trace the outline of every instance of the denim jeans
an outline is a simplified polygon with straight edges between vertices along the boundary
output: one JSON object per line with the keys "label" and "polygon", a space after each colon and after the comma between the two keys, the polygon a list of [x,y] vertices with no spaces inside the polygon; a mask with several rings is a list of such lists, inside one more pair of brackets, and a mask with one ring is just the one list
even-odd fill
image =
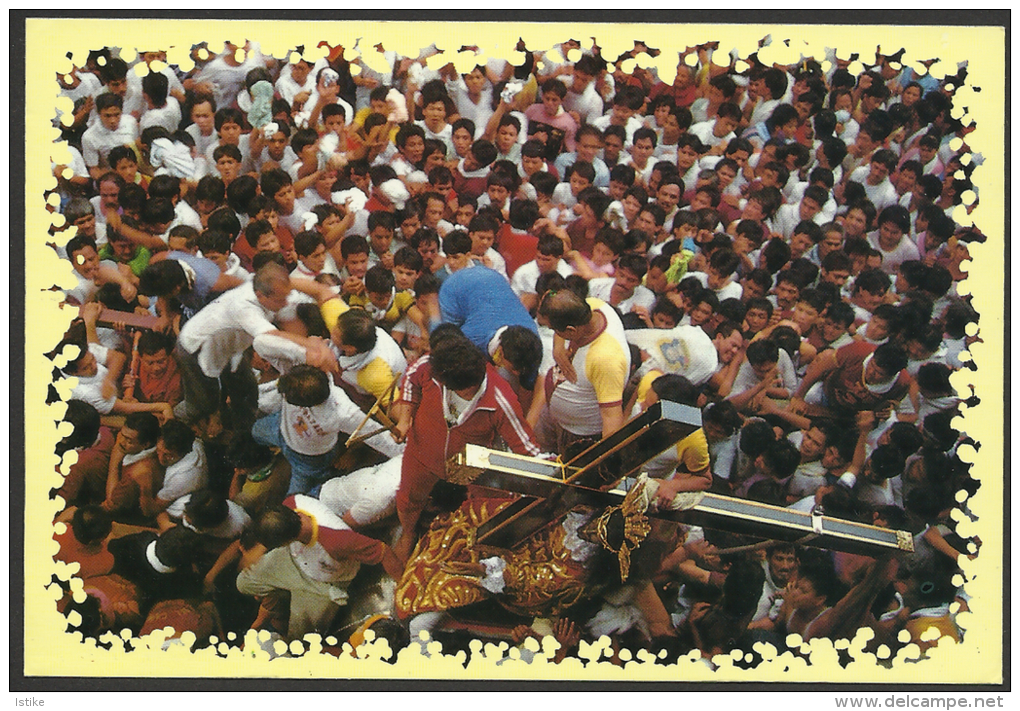
{"label": "denim jeans", "polygon": [[302,494],[317,497],[322,483],[338,475],[332,464],[336,455],[335,449],[320,455],[307,455],[296,452],[287,445],[283,438],[280,427],[281,414],[277,412],[257,420],[252,428],[252,436],[260,444],[277,447],[281,450],[291,467],[291,477],[287,495]]}

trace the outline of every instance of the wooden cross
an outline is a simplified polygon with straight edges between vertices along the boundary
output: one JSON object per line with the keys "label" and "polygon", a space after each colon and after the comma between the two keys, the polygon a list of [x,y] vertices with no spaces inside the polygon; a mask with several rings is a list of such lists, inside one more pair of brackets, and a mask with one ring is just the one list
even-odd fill
{"label": "wooden cross", "polygon": [[[637,474],[644,463],[700,427],[700,410],[670,402],[660,402],[617,432],[604,439],[565,464],[469,445],[446,464],[449,481],[518,494],[522,497],[479,527],[476,542],[482,546],[510,549],[579,505],[601,508],[620,504],[627,493],[614,487],[623,478]],[[790,541],[830,549],[873,556],[889,550],[913,550],[912,537],[907,533],[826,516],[818,509],[811,513],[706,492],[687,495],[687,505],[679,510],[648,511],[651,517],[768,539]]]}

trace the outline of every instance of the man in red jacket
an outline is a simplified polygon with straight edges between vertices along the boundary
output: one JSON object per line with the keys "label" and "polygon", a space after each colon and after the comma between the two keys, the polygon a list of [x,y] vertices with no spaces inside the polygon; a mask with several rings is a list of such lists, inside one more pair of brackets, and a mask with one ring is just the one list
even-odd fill
{"label": "man in red jacket", "polygon": [[511,387],[486,360],[480,350],[457,331],[433,344],[431,354],[416,361],[406,372],[400,398],[396,405],[396,438],[407,442],[403,460],[400,486],[397,493],[397,510],[402,529],[401,537],[393,550],[405,562],[416,540],[416,525],[430,493],[438,480],[446,478],[446,461],[470,443],[495,448],[501,439],[517,454],[537,456],[541,453]]}

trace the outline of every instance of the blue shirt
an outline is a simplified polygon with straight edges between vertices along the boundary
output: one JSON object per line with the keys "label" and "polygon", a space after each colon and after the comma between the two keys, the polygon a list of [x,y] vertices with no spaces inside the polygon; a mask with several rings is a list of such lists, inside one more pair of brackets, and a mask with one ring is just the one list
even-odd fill
{"label": "blue shirt", "polygon": [[458,325],[470,341],[488,355],[490,342],[498,330],[505,326],[524,326],[538,335],[537,326],[505,278],[498,272],[480,265],[469,269],[463,269],[450,275],[443,281],[439,293],[439,303],[443,322]]}

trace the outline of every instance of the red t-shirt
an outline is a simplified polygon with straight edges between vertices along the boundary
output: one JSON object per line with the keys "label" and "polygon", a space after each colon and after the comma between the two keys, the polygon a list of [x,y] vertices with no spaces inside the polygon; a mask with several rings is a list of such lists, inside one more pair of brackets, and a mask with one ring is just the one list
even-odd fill
{"label": "red t-shirt", "polygon": [[836,351],[837,369],[830,374],[825,382],[825,390],[830,408],[851,411],[861,411],[876,408],[889,401],[896,402],[900,400],[907,394],[909,387],[909,380],[904,371],[899,373],[894,384],[889,390],[879,393],[873,392],[866,387],[863,380],[864,362],[876,350],[877,346],[863,341],[847,345]]}
{"label": "red t-shirt", "polygon": [[506,262],[507,275],[512,278],[515,271],[521,266],[535,259],[537,250],[538,238],[528,233],[523,233],[515,230],[508,224],[503,224],[496,238],[497,250]]}

